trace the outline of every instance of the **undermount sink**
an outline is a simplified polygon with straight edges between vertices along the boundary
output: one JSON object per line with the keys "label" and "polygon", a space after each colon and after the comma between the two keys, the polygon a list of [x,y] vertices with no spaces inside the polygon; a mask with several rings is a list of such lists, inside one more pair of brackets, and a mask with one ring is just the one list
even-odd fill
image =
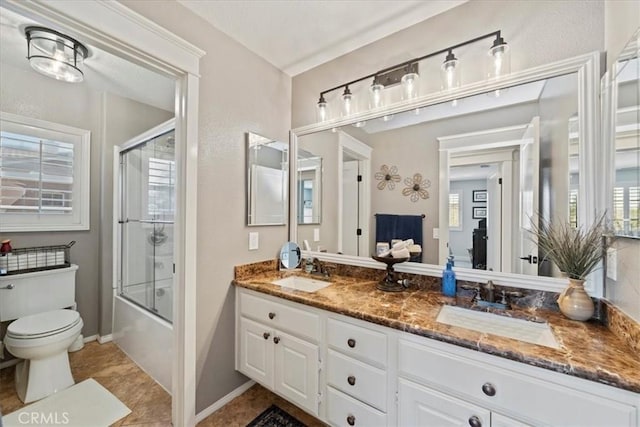
{"label": "undermount sink", "polygon": [[331,282],[328,282],[305,277],[295,276],[291,276],[280,279],[270,282],[279,286],[293,289],[305,292],[315,292],[328,286],[332,284]]}
{"label": "undermount sink", "polygon": [[480,332],[492,334],[557,349],[561,347],[556,340],[548,323],[541,323],[520,319],[508,317],[486,312],[480,312],[460,307],[444,305],[440,311],[436,320],[440,323],[464,328]]}

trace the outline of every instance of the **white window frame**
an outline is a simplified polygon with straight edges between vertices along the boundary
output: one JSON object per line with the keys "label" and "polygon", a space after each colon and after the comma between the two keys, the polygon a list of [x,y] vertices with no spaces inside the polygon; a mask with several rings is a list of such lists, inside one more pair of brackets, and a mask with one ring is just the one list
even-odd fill
{"label": "white window frame", "polygon": [[457,190],[451,190],[449,193],[449,210],[451,205],[450,197],[453,193],[458,195],[458,227],[452,226],[449,222],[449,230],[454,231],[463,231],[464,227],[463,220],[464,216],[463,195],[463,189]]}
{"label": "white window frame", "polygon": [[0,232],[70,231],[75,230],[89,230],[90,226],[90,141],[91,131],[5,112],[0,112],[0,129],[9,132],[74,144],[73,194],[72,215],[67,215],[35,213],[31,214],[21,213],[1,212]]}

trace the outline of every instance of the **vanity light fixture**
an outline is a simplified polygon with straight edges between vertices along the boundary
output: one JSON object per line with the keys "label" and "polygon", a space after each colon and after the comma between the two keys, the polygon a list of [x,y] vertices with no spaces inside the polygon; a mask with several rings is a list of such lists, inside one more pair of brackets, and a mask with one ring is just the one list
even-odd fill
{"label": "vanity light fixture", "polygon": [[84,75],[81,68],[89,52],[86,46],[74,39],[57,31],[43,27],[35,26],[30,26],[25,28],[25,33],[27,41],[27,57],[32,68],[40,73],[58,80],[75,83],[83,81]]}
{"label": "vanity light fixture", "polygon": [[510,73],[510,49],[498,30],[437,51],[384,69],[372,74],[351,81],[321,92],[317,106],[319,122],[329,120],[328,107],[324,95],[331,92],[344,88],[342,99],[341,115],[345,117],[354,113],[354,96],[349,88],[355,84],[373,78],[372,84],[369,88],[369,109],[376,109],[384,106],[384,89],[401,83],[402,89],[402,99],[407,100],[419,97],[419,89],[420,77],[418,63],[429,58],[446,53],[445,60],[441,68],[443,84],[443,90],[454,89],[460,85],[460,64],[453,51],[459,48],[492,37],[496,38],[488,52],[490,60],[488,67],[487,78],[498,78]]}

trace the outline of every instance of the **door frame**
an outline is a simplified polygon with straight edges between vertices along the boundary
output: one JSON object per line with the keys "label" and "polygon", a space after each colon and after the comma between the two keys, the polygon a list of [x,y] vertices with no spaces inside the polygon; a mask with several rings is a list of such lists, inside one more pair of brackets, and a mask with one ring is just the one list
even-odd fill
{"label": "door frame", "polygon": [[205,52],[159,25],[116,1],[84,0],[80,2],[71,0],[40,2],[17,0],[0,0],[1,6],[63,32],[124,59],[176,79],[175,107],[176,131],[176,210],[174,255],[176,263],[174,301],[174,359],[172,365],[172,419],[175,426],[195,426],[196,356],[196,302],[197,198],[199,63]]}

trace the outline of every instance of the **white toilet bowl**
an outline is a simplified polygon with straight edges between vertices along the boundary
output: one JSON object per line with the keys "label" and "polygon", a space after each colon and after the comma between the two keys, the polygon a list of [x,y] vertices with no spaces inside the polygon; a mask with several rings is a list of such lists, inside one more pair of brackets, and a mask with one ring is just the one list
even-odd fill
{"label": "white toilet bowl", "polygon": [[72,310],[60,309],[22,317],[9,324],[4,341],[8,351],[15,356],[24,360],[16,368],[16,388],[19,398],[25,403],[36,401],[71,386],[74,382],[70,368],[67,350],[80,334],[83,324],[78,312]]}

